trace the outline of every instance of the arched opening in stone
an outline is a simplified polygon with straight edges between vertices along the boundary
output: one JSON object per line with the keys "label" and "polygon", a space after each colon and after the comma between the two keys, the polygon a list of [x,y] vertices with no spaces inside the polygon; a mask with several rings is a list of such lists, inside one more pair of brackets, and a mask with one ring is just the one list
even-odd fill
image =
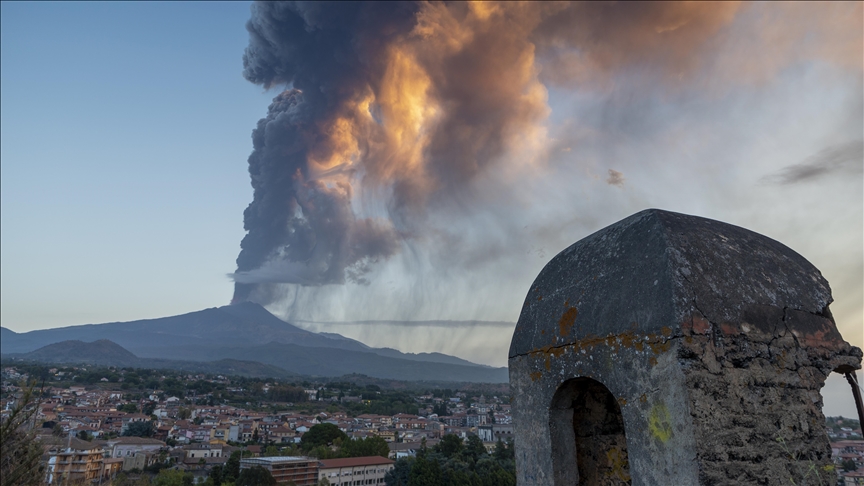
{"label": "arched opening in stone", "polygon": [[560,385],[553,398],[550,408],[550,434],[552,441],[552,450],[554,485],[631,485],[624,424],[619,404],[610,391],[600,382],[587,378],[575,378],[567,381]]}

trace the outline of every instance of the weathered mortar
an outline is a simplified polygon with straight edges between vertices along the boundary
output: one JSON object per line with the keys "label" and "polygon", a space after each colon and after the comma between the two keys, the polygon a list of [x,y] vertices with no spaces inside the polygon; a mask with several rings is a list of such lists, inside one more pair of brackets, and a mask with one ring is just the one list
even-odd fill
{"label": "weathered mortar", "polygon": [[[657,210],[645,210],[589,236],[559,254],[542,270],[529,291],[510,348],[510,378],[513,394],[518,484],[579,484],[579,466],[592,473],[591,484],[630,484],[676,484],[797,484],[819,484],[817,473],[825,485],[834,481],[819,392],[831,370],[860,367],[861,350],[846,343],[839,334],[827,306],[832,302],[829,286],[818,270],[802,257],[776,241],[744,229],[716,221]],[[586,380],[571,381],[587,377],[604,385],[618,403],[626,435],[626,447],[600,433],[592,451],[583,451],[587,442],[578,437],[592,426],[578,417],[617,415],[617,409],[606,414],[584,404]]]}

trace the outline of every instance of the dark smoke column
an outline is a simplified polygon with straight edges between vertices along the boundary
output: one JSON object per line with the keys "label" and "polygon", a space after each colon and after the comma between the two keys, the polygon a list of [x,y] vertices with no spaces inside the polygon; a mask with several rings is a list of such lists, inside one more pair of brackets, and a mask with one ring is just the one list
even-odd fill
{"label": "dark smoke column", "polygon": [[374,73],[380,72],[381,53],[390,39],[410,31],[414,23],[415,4],[404,4],[267,2],[254,4],[247,28],[250,34],[250,43],[244,55],[244,78],[267,88],[282,85],[288,88],[273,99],[266,117],[260,120],[253,132],[253,151],[248,160],[254,196],[244,213],[245,235],[237,261],[233,302],[251,300],[266,303],[278,298],[275,283],[310,285],[339,284],[349,281],[365,283],[363,276],[371,263],[388,257],[399,249],[399,237],[389,222],[356,216],[351,207],[352,190],[350,170],[326,179],[310,165],[310,156],[336,153],[328,130],[336,119],[350,119],[349,105],[367,92]]}

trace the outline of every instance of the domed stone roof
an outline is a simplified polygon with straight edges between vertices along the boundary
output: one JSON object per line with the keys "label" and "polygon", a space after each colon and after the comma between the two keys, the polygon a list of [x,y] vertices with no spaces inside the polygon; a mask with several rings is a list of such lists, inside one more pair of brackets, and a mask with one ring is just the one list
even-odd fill
{"label": "domed stone roof", "polygon": [[827,308],[833,299],[827,282],[816,267],[800,255],[777,241],[740,227],[709,219],[648,208],[582,239],[560,253],[547,264],[535,280],[526,298],[512,340],[509,354],[510,358],[546,347],[557,347],[589,339],[628,333],[679,336],[693,330],[729,334],[756,331],[771,335],[779,327],[791,330],[810,345],[832,345],[844,343]]}

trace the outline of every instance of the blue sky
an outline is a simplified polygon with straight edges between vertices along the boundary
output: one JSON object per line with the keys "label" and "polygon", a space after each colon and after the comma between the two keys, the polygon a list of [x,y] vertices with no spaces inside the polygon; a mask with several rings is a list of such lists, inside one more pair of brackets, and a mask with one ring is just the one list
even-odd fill
{"label": "blue sky", "polygon": [[225,274],[232,271],[242,233],[242,210],[252,198],[245,163],[251,148],[250,132],[273,96],[243,79],[241,58],[248,36],[243,26],[249,15],[249,4],[237,2],[188,3],[108,2],[81,3],[3,2],[2,7],[2,277],[3,325],[19,331],[76,323],[160,316],[228,303],[233,285]]}
{"label": "blue sky", "polygon": [[[496,169],[471,182],[472,197],[430,209],[425,225],[438,231],[371,269],[369,286],[285,287],[285,299],[269,307],[277,314],[381,346],[449,353],[493,365],[505,365],[510,332],[472,334],[471,328],[453,329],[450,340],[439,328],[330,326],[326,322],[377,320],[482,320],[515,322],[528,285],[549,259],[573,242],[640,209],[656,207],[723,220],[776,238],[812,261],[831,283],[835,299],[832,310],[847,341],[864,346],[864,187],[860,143],[864,126],[860,4],[749,4],[716,22],[692,69],[670,82],[639,62],[652,52],[625,53],[605,59],[614,66],[592,78],[591,67],[541,64],[525,79],[549,114],[526,125],[525,150],[507,152]],[[4,2],[0,4],[0,225],[0,321],[14,331],[165,316],[227,304],[234,290],[230,277],[244,235],[242,213],[253,198],[246,163],[252,148],[250,133],[276,93],[246,81],[241,74],[251,4],[244,2]],[[386,203],[369,193],[362,200],[370,212],[379,214]],[[817,166],[826,171],[795,181],[789,176]],[[844,397],[849,393],[841,379],[832,389]],[[622,176],[618,183],[609,183],[610,169]],[[671,31],[662,25],[648,32]]]}

